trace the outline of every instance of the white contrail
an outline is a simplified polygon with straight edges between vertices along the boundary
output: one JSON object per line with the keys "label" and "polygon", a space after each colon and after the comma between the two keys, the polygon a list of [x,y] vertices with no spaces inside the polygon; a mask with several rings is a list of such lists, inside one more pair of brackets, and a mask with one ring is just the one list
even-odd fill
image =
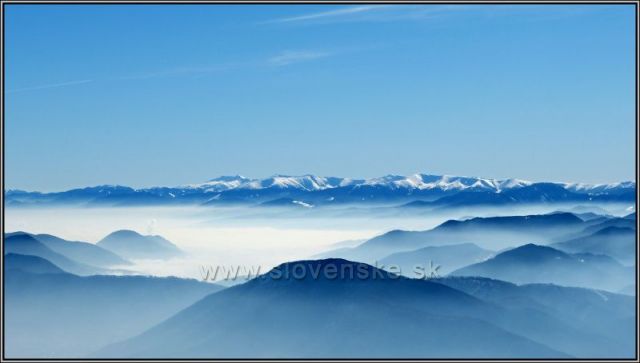
{"label": "white contrail", "polygon": [[51,84],[42,85],[29,87],[7,90],[6,93],[14,93],[27,91],[40,90],[45,89],[62,87],[75,85],[88,83],[94,81],[90,79],[81,80],[65,82],[61,83]]}
{"label": "white contrail", "polygon": [[292,17],[275,19],[270,21],[264,23],[279,23],[292,22],[325,18],[341,16],[351,14],[364,12],[384,8],[389,6],[385,5],[377,5],[375,6],[366,6],[352,7],[341,9],[329,11],[314,13],[311,14]]}

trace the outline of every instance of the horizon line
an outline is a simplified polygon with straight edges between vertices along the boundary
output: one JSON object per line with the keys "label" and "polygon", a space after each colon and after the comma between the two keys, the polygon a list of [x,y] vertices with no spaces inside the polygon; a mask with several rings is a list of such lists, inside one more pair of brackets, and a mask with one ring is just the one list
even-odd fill
{"label": "horizon line", "polygon": [[222,175],[200,182],[183,184],[171,186],[159,184],[148,185],[139,187],[134,187],[124,184],[114,183],[94,184],[72,187],[67,187],[66,189],[45,191],[43,190],[29,190],[17,188],[7,188],[3,190],[4,193],[13,192],[44,193],[43,194],[66,192],[73,190],[103,187],[120,187],[129,188],[137,191],[142,190],[156,188],[179,188],[192,187],[196,185],[205,184],[221,178],[239,178],[246,179],[247,182],[264,180],[277,177],[288,178],[317,177],[315,178],[336,178],[350,180],[361,180],[365,182],[375,179],[390,177],[402,177],[407,178],[418,175],[421,176],[428,176],[458,178],[465,178],[495,181],[506,181],[511,180],[534,184],[545,183],[569,185],[575,185],[598,186],[615,184],[632,183],[636,184],[637,180],[621,180],[609,182],[592,183],[586,182],[571,182],[552,180],[531,180],[512,177],[510,178],[498,178],[474,176],[446,174],[432,174],[416,172],[409,174],[396,174],[390,173],[379,176],[367,178],[332,176],[324,176],[311,173],[297,174],[299,175],[277,173],[264,177],[246,177],[240,174],[230,175]]}

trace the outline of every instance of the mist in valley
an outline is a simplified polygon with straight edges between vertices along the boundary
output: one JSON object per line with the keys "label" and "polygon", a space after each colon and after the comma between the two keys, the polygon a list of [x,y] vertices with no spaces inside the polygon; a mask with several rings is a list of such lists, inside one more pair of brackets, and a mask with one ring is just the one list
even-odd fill
{"label": "mist in valley", "polygon": [[[412,231],[429,230],[449,220],[465,220],[476,217],[486,217],[541,214],[575,210],[593,210],[613,216],[623,216],[634,210],[629,205],[608,203],[600,205],[546,204],[512,207],[474,207],[450,210],[421,210],[408,212],[404,209],[386,205],[343,205],[336,207],[308,208],[240,206],[218,207],[175,206],[143,207],[40,207],[6,208],[5,232],[23,231],[35,234],[46,233],[69,240],[95,243],[116,230],[132,230],[144,235],[161,235],[186,253],[181,256],[165,260],[143,259],[132,259],[133,265],[122,266],[122,273],[202,278],[202,267],[223,266],[259,267],[262,272],[284,262],[318,257],[337,248],[342,241],[365,241],[393,230]],[[540,240],[526,234],[496,229],[494,237],[478,236],[472,231],[461,234],[452,241],[443,240],[436,244],[475,243],[484,248],[497,251],[527,243],[549,243],[553,236]],[[375,258],[361,259],[365,262],[372,263],[387,256],[386,251]],[[394,253],[403,248],[395,247]]]}

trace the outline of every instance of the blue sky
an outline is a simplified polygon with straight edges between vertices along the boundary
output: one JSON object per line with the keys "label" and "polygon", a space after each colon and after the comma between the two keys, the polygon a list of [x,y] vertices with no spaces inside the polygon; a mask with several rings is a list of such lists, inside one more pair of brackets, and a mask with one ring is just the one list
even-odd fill
{"label": "blue sky", "polygon": [[533,180],[603,182],[634,180],[635,131],[634,8],[630,5],[527,5],[324,6],[320,5],[6,5],[5,160],[7,188],[48,191],[98,184],[121,184],[136,187],[200,182],[223,174],[263,177],[278,173],[368,177],[419,172]]}

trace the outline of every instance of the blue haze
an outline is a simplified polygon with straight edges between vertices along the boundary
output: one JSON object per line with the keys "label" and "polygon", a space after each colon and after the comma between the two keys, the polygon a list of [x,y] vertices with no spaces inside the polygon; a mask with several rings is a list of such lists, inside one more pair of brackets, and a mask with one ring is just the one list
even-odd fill
{"label": "blue haze", "polygon": [[108,183],[138,187],[199,182],[221,175],[241,174],[260,178],[276,173],[370,177],[393,173],[406,175],[414,172],[552,181],[609,182],[634,179],[634,42],[634,9],[633,5],[470,6],[226,6],[6,5],[6,112],[5,116],[6,188],[48,191]]}

